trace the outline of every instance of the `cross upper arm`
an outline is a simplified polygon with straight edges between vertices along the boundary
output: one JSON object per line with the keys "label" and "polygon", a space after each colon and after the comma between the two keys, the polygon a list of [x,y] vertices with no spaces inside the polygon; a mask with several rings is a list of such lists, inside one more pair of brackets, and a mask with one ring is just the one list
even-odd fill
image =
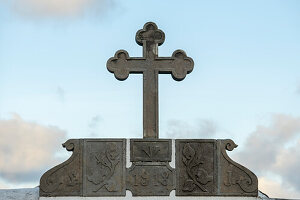
{"label": "cross upper arm", "polygon": [[187,57],[186,53],[182,50],[176,50],[172,55],[172,57],[158,57],[155,61],[155,67],[159,72],[161,74],[172,74],[173,79],[180,81],[184,79],[186,75],[192,72],[194,64],[193,60],[189,57]]}
{"label": "cross upper arm", "polygon": [[145,69],[145,63],[144,65],[145,59],[143,58],[139,58],[129,57],[129,55],[127,51],[123,50],[120,50],[116,52],[114,57],[111,57],[107,62],[107,69],[112,73],[114,73],[115,77],[119,80],[124,80],[128,78],[130,72],[131,73],[143,73],[143,72]]}

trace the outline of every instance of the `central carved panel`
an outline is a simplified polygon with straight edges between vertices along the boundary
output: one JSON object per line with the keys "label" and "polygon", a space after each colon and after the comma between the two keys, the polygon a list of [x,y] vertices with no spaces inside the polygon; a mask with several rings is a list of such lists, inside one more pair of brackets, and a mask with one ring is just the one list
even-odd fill
{"label": "central carved panel", "polygon": [[168,139],[131,139],[130,142],[130,160],[134,163],[127,171],[127,179],[126,183],[127,189],[131,191],[133,196],[167,196],[170,194],[171,190],[175,189],[175,170],[168,165],[171,160],[172,148],[172,141]]}
{"label": "central carved panel", "polygon": [[127,188],[131,191],[133,196],[167,196],[170,194],[171,190],[175,189],[175,175],[174,170],[168,164],[164,163],[148,163],[148,165],[141,163],[135,163],[132,167],[128,169],[127,176]]}
{"label": "central carved panel", "polygon": [[130,161],[133,162],[143,161],[146,162],[170,162],[171,160],[171,140],[163,139],[146,139],[148,140],[142,139],[132,139],[131,142],[131,150]]}

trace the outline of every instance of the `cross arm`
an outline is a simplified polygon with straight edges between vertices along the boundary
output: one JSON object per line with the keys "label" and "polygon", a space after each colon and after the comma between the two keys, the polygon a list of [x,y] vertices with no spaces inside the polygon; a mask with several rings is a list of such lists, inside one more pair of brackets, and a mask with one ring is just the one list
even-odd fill
{"label": "cross arm", "polygon": [[145,60],[144,58],[139,58],[129,57],[129,55],[127,51],[123,50],[120,50],[115,53],[114,57],[111,57],[107,62],[107,68],[109,72],[114,73],[116,79],[121,80],[126,80],[128,77],[130,72],[131,73],[143,73],[143,72],[145,68],[143,62],[144,64]]}
{"label": "cross arm", "polygon": [[184,79],[186,76],[186,74],[188,74],[192,72],[194,65],[193,59],[189,57],[187,57],[186,53],[182,50],[177,50],[173,52],[172,57],[159,57],[155,59],[155,68],[158,70],[160,74],[171,74],[174,80],[180,81]]}

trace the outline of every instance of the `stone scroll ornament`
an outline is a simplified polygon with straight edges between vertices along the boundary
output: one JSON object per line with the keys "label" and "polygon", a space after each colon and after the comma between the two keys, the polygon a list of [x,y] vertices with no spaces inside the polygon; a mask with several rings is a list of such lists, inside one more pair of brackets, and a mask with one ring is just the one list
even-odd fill
{"label": "stone scroll ornament", "polygon": [[221,167],[219,173],[221,174],[220,179],[220,194],[225,195],[249,196],[256,196],[258,192],[258,181],[256,175],[252,172],[243,166],[239,164],[234,161],[227,155],[226,150],[231,151],[238,146],[233,141],[228,139],[229,140],[219,140],[218,145],[220,150],[219,161]]}
{"label": "stone scroll ornament", "polygon": [[[130,57],[127,51],[119,50],[107,62],[107,69],[119,80],[126,80],[130,74],[143,74],[143,139],[130,139],[130,146],[126,147],[126,139],[70,139],[62,145],[68,151],[74,152],[69,159],[44,173],[40,180],[40,197],[69,196],[97,197],[106,196],[126,196],[126,190],[130,190],[133,196],[169,196],[171,191],[175,190],[176,196],[258,196],[258,187],[257,178],[254,173],[229,158],[226,151],[231,151],[237,146],[232,140],[194,139],[159,139],[158,122],[158,74],[171,74],[174,80],[180,81],[184,79],[186,75],[192,72],[194,65],[192,58],[188,57],[183,50],[175,50],[171,57],[158,57],[158,46],[162,45],[165,39],[165,34],[152,22],[148,22],[136,34],[135,39],[138,45],[143,46],[143,57]],[[126,169],[126,148],[130,148],[130,155],[127,155],[132,163],[130,167]],[[172,160],[172,153],[175,153],[175,168],[172,168],[169,164]],[[175,152],[171,147],[175,141]]]}
{"label": "stone scroll ornament", "polygon": [[82,194],[82,140],[70,139],[63,144],[63,147],[68,151],[73,151],[72,156],[66,161],[51,169],[44,174],[42,176],[40,180],[40,196],[81,196]]}

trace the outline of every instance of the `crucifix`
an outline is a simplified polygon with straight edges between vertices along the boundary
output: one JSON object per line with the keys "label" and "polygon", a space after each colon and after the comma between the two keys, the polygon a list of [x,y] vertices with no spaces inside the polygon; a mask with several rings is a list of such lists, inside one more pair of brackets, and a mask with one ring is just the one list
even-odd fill
{"label": "crucifix", "polygon": [[174,80],[179,81],[183,80],[187,74],[191,72],[193,69],[194,64],[192,58],[188,57],[183,50],[178,50],[174,51],[171,57],[158,57],[158,46],[162,45],[165,39],[165,35],[163,31],[159,29],[156,24],[152,22],[149,22],[144,25],[143,29],[139,30],[136,34],[135,39],[138,45],[143,46],[143,57],[129,57],[128,51],[122,50],[117,51],[114,56],[107,61],[107,69],[115,75],[116,79],[121,80],[121,81],[127,79],[130,73],[135,74],[143,74],[143,138],[158,138],[159,133],[158,124],[158,74],[171,74]]}
{"label": "crucifix", "polygon": [[[40,180],[39,190],[41,199],[49,197],[63,197],[67,196],[90,197],[126,196],[126,190],[130,190],[133,196],[170,196],[170,192],[175,189],[175,196],[233,196],[241,196],[258,197],[258,182],[255,174],[243,166],[231,160],[226,151],[232,151],[237,145],[230,139],[223,140],[209,139],[176,139],[174,148],[172,139],[158,139],[158,74],[171,74],[176,81],[182,81],[186,75],[192,71],[194,66],[193,60],[181,50],[175,50],[171,57],[158,57],[158,46],[164,43],[165,37],[164,33],[153,22],[148,22],[136,34],[136,42],[143,47],[143,57],[132,57],[124,50],[117,51],[114,56],[107,61],[107,68],[119,80],[126,80],[130,73],[137,74],[143,74],[143,139],[130,139],[130,155],[127,157],[127,139],[107,139],[96,138],[70,139],[62,145],[69,151],[73,151],[72,156],[66,161],[56,166],[44,173]],[[172,153],[175,153],[175,168],[171,167]],[[126,159],[130,159],[132,166],[126,167]]]}

